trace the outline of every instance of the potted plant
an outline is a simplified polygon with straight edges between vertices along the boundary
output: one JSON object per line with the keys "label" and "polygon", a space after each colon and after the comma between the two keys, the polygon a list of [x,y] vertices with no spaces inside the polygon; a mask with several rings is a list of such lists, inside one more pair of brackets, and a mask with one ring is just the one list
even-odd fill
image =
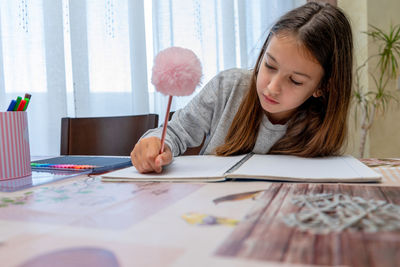
{"label": "potted plant", "polygon": [[[390,30],[387,33],[377,27],[370,25],[370,30],[365,32],[379,46],[377,53],[371,56],[361,65],[355,70],[355,87],[353,93],[353,99],[356,104],[356,119],[358,111],[361,113],[360,128],[360,139],[359,154],[360,158],[364,158],[365,145],[367,134],[371,127],[377,114],[384,115],[390,103],[397,100],[394,94],[387,89],[388,81],[398,78],[399,72],[400,48],[400,25],[390,26]],[[362,84],[360,77],[362,71],[373,58],[377,58],[378,60],[374,73],[373,71],[368,74],[372,77],[375,87],[371,90],[366,90]]]}

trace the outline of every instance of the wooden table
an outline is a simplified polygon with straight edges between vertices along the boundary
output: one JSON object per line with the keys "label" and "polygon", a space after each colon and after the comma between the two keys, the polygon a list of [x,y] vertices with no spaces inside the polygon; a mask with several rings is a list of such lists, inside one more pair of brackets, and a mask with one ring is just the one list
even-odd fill
{"label": "wooden table", "polygon": [[400,168],[396,166],[381,166],[375,168],[385,176],[381,185],[374,184],[356,185],[253,182],[227,182],[200,184],[178,183],[104,183],[97,177],[81,176],[34,188],[12,193],[0,193],[0,266],[179,266],[308,266],[312,265],[331,266],[400,266],[400,232],[372,233],[344,231],[340,233],[316,234],[288,227],[282,221],[282,215],[296,209],[290,201],[293,195],[328,192],[339,192],[353,196],[380,199],[400,205]]}

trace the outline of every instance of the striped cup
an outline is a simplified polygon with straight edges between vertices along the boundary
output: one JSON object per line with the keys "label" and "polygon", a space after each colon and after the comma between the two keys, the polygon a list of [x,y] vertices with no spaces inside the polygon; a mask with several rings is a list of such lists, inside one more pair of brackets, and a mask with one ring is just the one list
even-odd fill
{"label": "striped cup", "polygon": [[15,111],[13,112],[0,112],[0,181],[3,180],[14,179],[31,175],[29,142],[28,129],[27,112]]}

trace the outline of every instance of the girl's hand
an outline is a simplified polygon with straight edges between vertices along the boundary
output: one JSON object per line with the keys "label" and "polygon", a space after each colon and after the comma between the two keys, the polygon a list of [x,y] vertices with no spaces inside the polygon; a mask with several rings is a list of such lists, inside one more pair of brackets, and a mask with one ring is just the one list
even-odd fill
{"label": "girl's hand", "polygon": [[172,154],[171,150],[167,144],[164,145],[164,152],[161,154],[159,154],[161,147],[161,140],[156,137],[148,137],[140,140],[135,146],[131,153],[131,160],[134,167],[141,173],[155,172],[160,173],[162,172],[162,166],[169,164],[172,160]]}

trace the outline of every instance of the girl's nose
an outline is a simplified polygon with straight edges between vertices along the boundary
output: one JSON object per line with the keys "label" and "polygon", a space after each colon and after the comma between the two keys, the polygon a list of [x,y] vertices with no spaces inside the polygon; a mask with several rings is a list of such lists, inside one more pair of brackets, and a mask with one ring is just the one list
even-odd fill
{"label": "girl's nose", "polygon": [[270,95],[272,96],[276,96],[280,94],[281,92],[281,80],[279,76],[277,75],[273,77],[268,85],[267,89]]}

